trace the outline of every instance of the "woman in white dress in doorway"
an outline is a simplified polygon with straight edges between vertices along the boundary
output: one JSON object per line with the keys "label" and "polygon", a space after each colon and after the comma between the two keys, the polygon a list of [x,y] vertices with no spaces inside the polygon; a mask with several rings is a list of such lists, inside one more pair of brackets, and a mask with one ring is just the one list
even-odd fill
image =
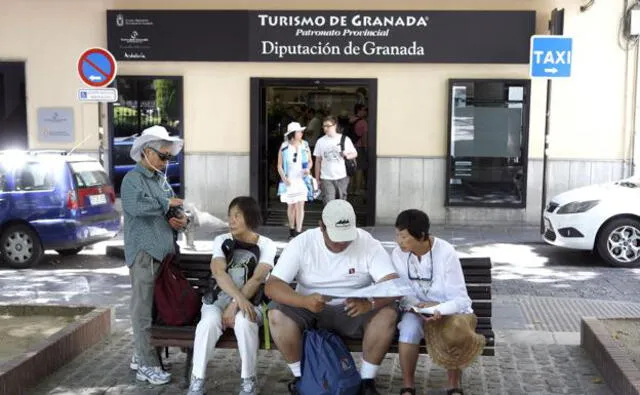
{"label": "woman in white dress in doorway", "polygon": [[303,140],[303,132],[306,128],[301,126],[298,122],[291,122],[287,127],[287,131],[284,136],[285,140],[280,149],[278,156],[278,172],[282,181],[282,186],[278,188],[281,202],[288,204],[287,210],[289,230],[289,237],[292,238],[301,233],[304,216],[304,207],[305,203],[308,199],[309,191],[305,182],[305,176],[309,175],[313,164],[310,149],[306,141]]}

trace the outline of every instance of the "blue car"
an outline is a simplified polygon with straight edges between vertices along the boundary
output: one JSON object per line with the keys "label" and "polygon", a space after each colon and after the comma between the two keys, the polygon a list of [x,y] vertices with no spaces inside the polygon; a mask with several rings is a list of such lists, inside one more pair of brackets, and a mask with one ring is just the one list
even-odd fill
{"label": "blue car", "polygon": [[115,208],[115,192],[103,167],[97,160],[85,155],[68,155],[63,151],[14,151],[0,153],[0,256],[5,263],[14,268],[27,268],[39,262],[45,250],[53,249],[63,256],[77,254],[85,246],[113,238],[120,231],[121,225],[120,215]]}

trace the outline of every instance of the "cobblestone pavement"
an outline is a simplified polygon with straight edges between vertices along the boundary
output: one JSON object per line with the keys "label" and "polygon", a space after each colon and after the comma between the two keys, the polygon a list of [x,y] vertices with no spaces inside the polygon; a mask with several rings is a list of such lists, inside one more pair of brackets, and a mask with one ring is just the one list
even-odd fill
{"label": "cobblestone pavement", "polygon": [[[607,385],[602,383],[596,370],[577,345],[515,343],[511,344],[498,344],[495,357],[482,357],[463,373],[463,383],[466,394],[474,395],[485,394],[507,395],[530,394],[590,394],[607,395],[612,394]],[[127,333],[118,333],[85,353],[57,372],[30,393],[36,395],[60,395],[67,394],[98,395],[178,394],[186,392],[183,377],[185,354],[173,349],[169,359],[172,363],[170,371],[174,374],[172,383],[158,387],[137,383],[133,372],[129,370],[127,361],[130,356],[131,340]],[[235,350],[218,350],[208,370],[207,389],[209,394],[237,394],[239,382],[239,360]],[[286,386],[291,377],[287,367],[277,351],[261,351],[258,370],[260,394],[287,394]],[[446,372],[430,363],[429,357],[421,355],[416,373],[418,394],[445,394]],[[398,394],[402,384],[397,354],[389,354],[383,363],[377,379],[378,389],[383,394]],[[361,354],[354,354],[354,359],[359,363]]]}
{"label": "cobblestone pavement", "polygon": [[[490,256],[494,264],[493,275],[494,326],[497,339],[496,357],[482,357],[464,373],[464,386],[467,394],[610,394],[608,387],[601,382],[597,371],[579,347],[578,318],[583,315],[613,316],[623,314],[640,315],[640,295],[637,291],[640,269],[621,269],[605,266],[589,253],[564,250],[540,244],[523,244],[506,240],[480,245],[467,239],[458,249],[461,255]],[[185,355],[172,348],[174,383],[157,388],[137,383],[127,364],[131,349],[128,317],[129,289],[128,270],[120,260],[103,256],[99,246],[74,257],[62,258],[54,254],[47,255],[44,263],[36,268],[19,271],[0,268],[0,303],[50,303],[104,305],[115,307],[115,333],[111,338],[87,351],[43,382],[31,394],[167,394],[186,393],[182,377]],[[237,394],[239,360],[235,351],[220,350],[209,370],[208,388],[210,394]],[[262,351],[259,372],[262,395],[284,393],[289,373],[278,352]],[[429,358],[422,356],[418,370],[419,388],[431,394],[441,394],[446,381],[445,371],[431,365]],[[397,394],[402,384],[397,356],[391,353],[381,368],[378,383],[382,393]]]}

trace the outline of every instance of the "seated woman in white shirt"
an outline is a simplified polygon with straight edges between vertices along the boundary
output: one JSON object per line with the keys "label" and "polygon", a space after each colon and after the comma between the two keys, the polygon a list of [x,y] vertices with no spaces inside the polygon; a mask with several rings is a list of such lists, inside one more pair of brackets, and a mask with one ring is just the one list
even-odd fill
{"label": "seated woman in white shirt", "polygon": [[[464,394],[461,388],[461,369],[469,365],[481,352],[485,343],[484,336],[475,333],[476,317],[473,313],[460,262],[453,246],[441,239],[429,235],[430,223],[427,214],[419,210],[411,209],[399,214],[395,223],[398,247],[392,251],[392,260],[398,274],[410,282],[414,293],[402,299],[401,306],[404,312],[398,325],[399,333],[399,353],[404,385],[400,395],[415,394],[415,386],[414,379],[420,344],[426,333],[426,340],[428,352],[433,362],[447,369],[448,377],[448,395]],[[412,308],[430,308],[429,315],[418,314]]]}
{"label": "seated woman in white shirt", "polygon": [[229,233],[220,235],[214,239],[211,266],[211,271],[215,282],[209,291],[203,297],[200,320],[195,332],[192,375],[188,395],[203,395],[205,391],[205,381],[208,362],[213,358],[215,346],[225,329],[233,328],[236,336],[241,362],[241,376],[240,395],[254,395],[258,392],[256,375],[259,341],[259,328],[263,323],[262,310],[256,304],[260,303],[260,287],[273,267],[277,248],[272,240],[255,232],[262,221],[259,204],[252,197],[241,196],[233,199],[229,205]]}

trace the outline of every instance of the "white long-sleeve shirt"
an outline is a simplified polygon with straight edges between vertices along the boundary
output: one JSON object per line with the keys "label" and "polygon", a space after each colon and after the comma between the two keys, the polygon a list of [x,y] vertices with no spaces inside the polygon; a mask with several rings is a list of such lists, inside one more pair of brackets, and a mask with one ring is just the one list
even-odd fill
{"label": "white long-sleeve shirt", "polygon": [[398,246],[392,251],[392,261],[399,276],[409,281],[414,292],[415,293],[404,298],[401,303],[405,307],[422,302],[437,302],[441,304],[433,308],[443,315],[473,313],[471,306],[471,300],[468,295],[460,261],[453,246],[441,239],[434,238],[431,254],[427,253],[419,259],[414,253],[404,252]]}

